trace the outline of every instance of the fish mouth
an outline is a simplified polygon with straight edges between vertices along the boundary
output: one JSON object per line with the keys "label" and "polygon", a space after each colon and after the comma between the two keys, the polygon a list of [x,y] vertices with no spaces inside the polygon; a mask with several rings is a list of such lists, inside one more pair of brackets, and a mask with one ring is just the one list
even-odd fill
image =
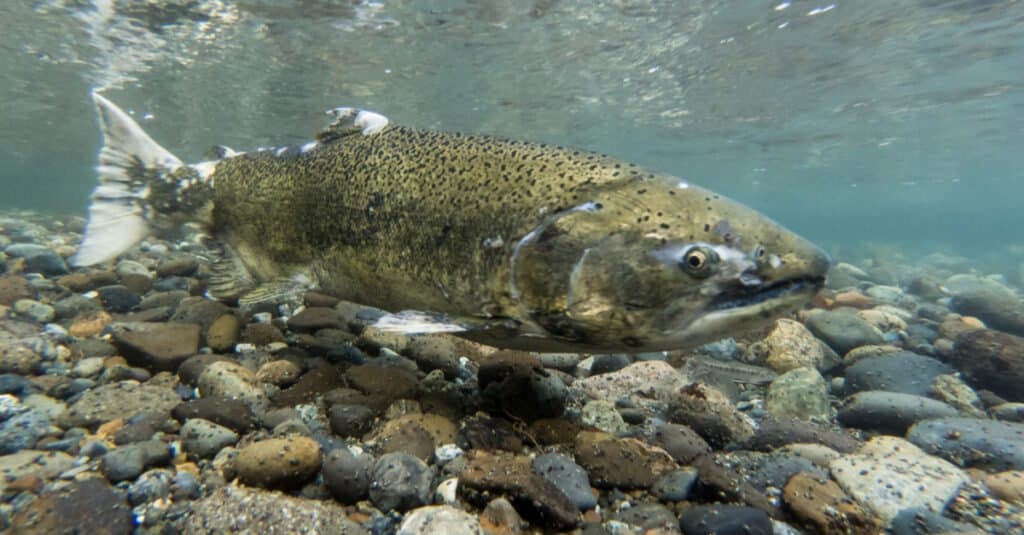
{"label": "fish mouth", "polygon": [[825,280],[823,276],[807,276],[781,280],[767,285],[739,288],[722,293],[710,302],[706,309],[708,311],[724,311],[758,305],[774,300],[786,298],[805,293],[812,294],[822,287]]}

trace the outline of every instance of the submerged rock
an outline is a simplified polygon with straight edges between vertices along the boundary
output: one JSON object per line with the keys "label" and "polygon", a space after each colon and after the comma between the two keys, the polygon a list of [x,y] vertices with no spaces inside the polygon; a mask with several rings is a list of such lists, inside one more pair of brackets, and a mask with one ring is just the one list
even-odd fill
{"label": "submerged rock", "polygon": [[1024,337],[1017,336],[989,329],[978,329],[965,332],[956,337],[953,351],[950,360],[965,376],[969,383],[976,387],[990,390],[1012,401],[1024,401]]}

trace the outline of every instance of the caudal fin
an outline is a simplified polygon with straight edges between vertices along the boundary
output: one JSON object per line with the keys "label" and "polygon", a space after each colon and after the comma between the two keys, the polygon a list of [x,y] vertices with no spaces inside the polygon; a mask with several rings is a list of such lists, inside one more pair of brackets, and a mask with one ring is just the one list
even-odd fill
{"label": "caudal fin", "polygon": [[97,108],[103,139],[103,146],[99,154],[99,184],[91,196],[88,220],[82,242],[72,261],[74,265],[85,266],[108,261],[145,237],[149,231],[146,206],[149,189],[149,177],[154,172],[170,172],[184,164],[179,159],[151,139],[129,115],[98,93],[93,92],[92,96]]}

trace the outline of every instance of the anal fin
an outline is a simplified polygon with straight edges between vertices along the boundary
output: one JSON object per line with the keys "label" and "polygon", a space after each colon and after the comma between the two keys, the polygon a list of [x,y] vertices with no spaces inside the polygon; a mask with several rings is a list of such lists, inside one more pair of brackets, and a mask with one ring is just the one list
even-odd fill
{"label": "anal fin", "polygon": [[211,265],[211,274],[208,284],[207,292],[210,297],[223,301],[232,301],[241,297],[256,288],[256,282],[238,256],[228,246],[221,246],[220,258]]}
{"label": "anal fin", "polygon": [[302,294],[311,289],[313,285],[303,277],[281,278],[259,284],[251,290],[238,297],[239,307],[251,306],[263,303],[279,303],[296,300]]}

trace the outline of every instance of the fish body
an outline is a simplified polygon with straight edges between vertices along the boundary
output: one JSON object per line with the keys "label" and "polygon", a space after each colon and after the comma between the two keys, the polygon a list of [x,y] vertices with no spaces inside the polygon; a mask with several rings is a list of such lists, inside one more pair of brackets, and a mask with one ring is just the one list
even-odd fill
{"label": "fish body", "polygon": [[451,332],[496,346],[544,351],[648,351],[692,346],[756,326],[804,303],[822,282],[830,260],[818,248],[751,209],[685,181],[602,155],[576,149],[489,137],[394,126],[380,114],[346,108],[333,109],[334,121],[312,142],[296,147],[241,153],[227,151],[219,160],[186,165],[157,144],[125,113],[100,95],[94,95],[106,143],[100,154],[100,184],[93,196],[85,237],[74,262],[83,266],[109,260],[156,228],[190,222],[201,223],[225,252],[209,285],[214,297],[248,302],[279,297],[297,286],[317,287],[338,297],[396,313],[383,319],[380,327],[408,332]]}

